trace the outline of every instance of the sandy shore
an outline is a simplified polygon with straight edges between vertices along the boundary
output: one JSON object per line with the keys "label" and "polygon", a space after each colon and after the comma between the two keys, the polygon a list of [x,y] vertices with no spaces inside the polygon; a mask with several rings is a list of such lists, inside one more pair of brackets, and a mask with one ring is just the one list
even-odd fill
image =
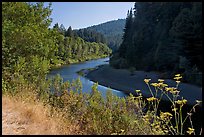
{"label": "sandy shore", "polygon": [[[145,78],[149,78],[152,80],[149,82],[157,82],[157,80],[162,77],[160,77],[159,73],[153,72],[136,71],[135,70],[134,75],[131,75],[129,71],[124,69],[114,69],[112,68],[108,65],[102,65],[93,70],[88,72],[85,76],[86,77],[92,81],[97,82],[101,85],[103,85],[110,88],[119,90],[127,94],[132,93],[133,95],[137,95],[136,94],[135,90],[140,89],[144,97],[150,97],[151,95],[147,86],[144,81]],[[202,87],[199,87],[194,85],[183,83],[181,82],[178,89],[181,91],[180,94],[179,98],[183,97],[184,98],[188,100],[187,104],[191,104],[189,105],[195,104],[195,100],[202,100]],[[175,88],[176,84],[177,83],[173,80],[167,79],[163,79],[166,81],[163,83],[167,83],[170,87],[174,86]],[[168,100],[166,96],[162,96],[164,100]],[[158,95],[160,95],[160,92],[158,92]],[[152,86],[152,90],[154,91],[153,88]]]}

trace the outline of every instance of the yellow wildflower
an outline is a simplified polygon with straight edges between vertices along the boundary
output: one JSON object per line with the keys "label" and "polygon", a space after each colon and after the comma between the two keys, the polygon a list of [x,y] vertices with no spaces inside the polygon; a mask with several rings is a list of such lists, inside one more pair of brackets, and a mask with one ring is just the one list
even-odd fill
{"label": "yellow wildflower", "polygon": [[152,79],[144,79],[145,84],[146,83],[150,83],[148,82]]}
{"label": "yellow wildflower", "polygon": [[177,90],[170,90],[170,93],[175,94],[179,93],[181,91]]}
{"label": "yellow wildflower", "polygon": [[178,100],[174,102],[178,103],[176,104],[183,105],[187,103],[187,100],[185,99],[181,99],[183,100]]}
{"label": "yellow wildflower", "polygon": [[177,89],[174,87],[166,87],[165,90],[168,91],[173,91]]}
{"label": "yellow wildflower", "polygon": [[166,91],[170,91],[171,88],[167,87],[165,89]]}
{"label": "yellow wildflower", "polygon": [[177,111],[177,108],[173,108],[172,111]]}
{"label": "yellow wildflower", "polygon": [[173,94],[176,94],[180,92],[180,91],[176,89],[178,88],[173,87],[166,87],[165,89],[168,93],[168,91]]}
{"label": "yellow wildflower", "polygon": [[171,113],[167,112],[163,113],[167,116],[173,116]]}
{"label": "yellow wildflower", "polygon": [[164,82],[164,80],[162,79],[158,79],[159,82]]}
{"label": "yellow wildflower", "polygon": [[161,112],[160,115],[161,120],[164,120],[168,118],[172,118],[173,115],[171,113],[167,112]]}
{"label": "yellow wildflower", "polygon": [[179,100],[175,102],[180,105],[183,103],[181,102],[183,101]]}
{"label": "yellow wildflower", "polygon": [[187,132],[190,136],[194,131],[196,129],[191,128],[190,129],[189,127]]}
{"label": "yellow wildflower", "polygon": [[150,102],[158,99],[154,97],[151,97],[146,99]]}
{"label": "yellow wildflower", "polygon": [[181,76],[179,77],[175,77],[173,78],[177,80],[177,81],[183,77]]}
{"label": "yellow wildflower", "polygon": [[175,77],[179,77],[180,75],[181,74],[176,74]]}
{"label": "yellow wildflower", "polygon": [[136,90],[137,93],[142,91],[140,91],[140,90]]}
{"label": "yellow wildflower", "polygon": [[182,100],[185,105],[187,102],[187,101],[188,100],[184,99]]}
{"label": "yellow wildflower", "polygon": [[157,84],[159,85],[158,86],[160,87],[163,83],[161,82]]}
{"label": "yellow wildflower", "polygon": [[165,84],[160,85],[163,87],[167,87],[169,85]]}
{"label": "yellow wildflower", "polygon": [[151,83],[152,86],[157,87],[159,85],[156,83]]}

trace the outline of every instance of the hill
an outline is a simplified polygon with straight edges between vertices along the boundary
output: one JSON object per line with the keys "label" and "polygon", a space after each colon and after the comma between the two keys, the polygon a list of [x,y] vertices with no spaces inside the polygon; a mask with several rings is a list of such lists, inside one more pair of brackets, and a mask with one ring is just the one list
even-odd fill
{"label": "hill", "polygon": [[117,50],[121,43],[122,42],[123,30],[125,26],[125,19],[119,19],[117,20],[109,21],[101,24],[95,25],[85,28],[77,30],[77,34],[81,37],[87,41],[92,40],[93,40],[91,36],[90,38],[90,35],[83,35],[80,32],[84,31],[92,33],[97,33],[101,34],[106,38],[100,42],[105,42],[113,51]]}

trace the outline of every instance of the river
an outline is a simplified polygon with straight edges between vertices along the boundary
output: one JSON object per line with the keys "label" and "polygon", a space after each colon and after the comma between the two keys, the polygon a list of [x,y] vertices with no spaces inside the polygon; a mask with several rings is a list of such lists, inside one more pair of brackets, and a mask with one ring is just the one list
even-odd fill
{"label": "river", "polygon": [[[75,79],[80,78],[80,80],[82,83],[82,92],[86,92],[90,93],[91,89],[91,87],[94,83],[94,82],[76,73],[82,69],[92,68],[96,68],[94,67],[105,64],[109,64],[109,57],[108,57],[106,58],[105,58],[93,60],[68,65],[65,65],[59,68],[51,70],[47,77],[49,77],[56,76],[54,75],[60,74],[60,75],[63,79],[63,81],[67,81],[69,80],[70,82]],[[106,92],[108,89],[109,88],[101,85],[98,85],[98,89],[105,98]],[[123,97],[128,96],[122,92],[117,90],[111,89],[111,90],[113,94],[118,96],[119,97]]]}

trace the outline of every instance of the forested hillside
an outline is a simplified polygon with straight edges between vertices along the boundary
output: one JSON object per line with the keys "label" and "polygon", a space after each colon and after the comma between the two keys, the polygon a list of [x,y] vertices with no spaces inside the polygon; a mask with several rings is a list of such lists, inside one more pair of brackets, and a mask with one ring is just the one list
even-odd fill
{"label": "forested hillside", "polygon": [[76,30],[77,33],[79,37],[83,38],[84,40],[92,42],[95,41],[95,42],[99,41],[103,43],[106,43],[113,51],[117,50],[122,41],[123,30],[125,25],[125,19],[117,19],[119,20],[115,20],[104,23],[97,25],[96,25],[82,29]]}
{"label": "forested hillside", "polygon": [[107,44],[107,40],[104,35],[100,33],[93,30],[90,30],[85,28],[85,29],[74,30],[74,31],[77,35],[78,36],[85,40],[85,41],[92,42],[100,42],[105,44],[106,42]]}
{"label": "forested hillside", "polygon": [[128,15],[126,19],[125,32],[123,36],[123,41],[117,53],[112,57],[111,61],[111,65],[117,68],[124,68],[133,67],[137,70],[156,71],[164,72],[168,74],[181,73],[184,75],[184,80],[192,83],[201,84],[202,80],[202,62],[202,17],[202,3],[196,2],[195,3],[189,2],[176,2],[178,3],[170,2],[136,2],[134,8],[129,10]]}
{"label": "forested hillside", "polygon": [[56,24],[53,29],[49,28],[51,21],[50,17],[51,13],[51,4],[45,8],[43,3],[38,3],[34,4],[23,2],[17,3],[19,2],[3,2],[2,5],[2,75],[2,80],[4,88],[8,88],[8,86],[14,87],[21,81],[33,83],[39,83],[44,80],[46,75],[51,67],[69,63],[82,61],[108,56],[111,52],[107,45],[100,43],[94,43],[86,42],[82,39],[69,33],[63,34],[61,26],[59,30]]}

